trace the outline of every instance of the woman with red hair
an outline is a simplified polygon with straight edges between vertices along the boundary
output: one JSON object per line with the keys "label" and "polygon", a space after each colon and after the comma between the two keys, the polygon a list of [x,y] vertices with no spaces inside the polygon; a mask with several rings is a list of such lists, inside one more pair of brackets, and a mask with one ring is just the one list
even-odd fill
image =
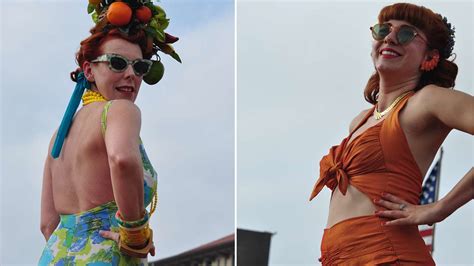
{"label": "woman with red hair", "polygon": [[[129,1],[125,2],[101,1],[90,2],[89,9],[96,24],[91,30],[91,36],[82,41],[76,58],[79,68],[70,75],[77,85],[58,131],[52,137],[44,169],[41,205],[41,230],[47,242],[39,262],[40,265],[145,265],[148,254],[154,255],[153,235],[149,225],[149,220],[157,205],[157,174],[149,160],[140,137],[141,119],[140,109],[134,104],[139,92],[142,80],[150,84],[157,83],[163,74],[163,66],[159,60],[149,60],[160,51],[168,53],[179,61],[178,57],[169,43],[178,39],[164,33],[168,20],[163,10],[149,1]],[[83,107],[75,113],[82,97]],[[145,208],[150,205],[150,212]]]}
{"label": "woman with red hair", "polygon": [[311,194],[310,201],[326,186],[332,190],[329,215],[321,246],[321,261],[323,265],[347,265],[410,264],[435,265],[418,231],[417,224],[430,224],[441,221],[474,197],[472,186],[474,179],[474,170],[470,169],[457,185],[440,201],[422,206],[418,205],[423,179],[439,148],[451,130],[455,128],[474,135],[474,98],[470,95],[453,90],[458,68],[451,58],[454,44],[454,29],[447,19],[425,7],[404,3],[383,7],[378,17],[378,23],[370,28],[373,40],[371,56],[376,70],[368,82],[364,92],[366,100],[374,106],[355,117],[350,126],[350,134],[338,145],[331,148],[328,155],[324,156],[320,163],[320,175]]}

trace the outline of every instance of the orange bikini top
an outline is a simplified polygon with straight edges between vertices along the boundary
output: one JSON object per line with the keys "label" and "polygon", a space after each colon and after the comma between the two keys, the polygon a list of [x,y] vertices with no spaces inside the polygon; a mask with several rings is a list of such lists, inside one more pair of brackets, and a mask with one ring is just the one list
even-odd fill
{"label": "orange bikini top", "polygon": [[339,145],[331,147],[328,154],[323,157],[320,162],[320,176],[313,189],[310,200],[317,196],[325,185],[332,190],[338,187],[342,194],[345,196],[349,183],[372,199],[379,199],[383,192],[390,193],[407,201],[412,204],[418,204],[423,178],[420,170],[414,159],[399,121],[399,113],[413,94],[413,91],[404,97],[384,120],[369,128],[348,143],[355,131],[362,126],[373,113],[373,109],[367,113],[365,117]]}

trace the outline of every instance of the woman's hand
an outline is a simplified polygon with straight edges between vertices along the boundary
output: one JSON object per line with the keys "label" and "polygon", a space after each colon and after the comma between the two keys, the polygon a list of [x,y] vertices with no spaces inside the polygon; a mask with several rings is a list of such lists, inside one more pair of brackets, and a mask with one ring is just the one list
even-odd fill
{"label": "woman's hand", "polygon": [[[111,231],[100,230],[99,233],[102,237],[113,240],[114,241],[118,244],[119,243],[119,239],[120,237],[119,233]],[[149,250],[150,255],[155,256],[155,247],[153,243],[153,247]]]}
{"label": "woman's hand", "polygon": [[444,218],[440,210],[440,204],[439,202],[423,205],[413,205],[393,195],[384,192],[381,199],[375,202],[376,205],[386,208],[388,210],[380,211],[375,211],[376,216],[392,219],[391,221],[387,221],[384,225],[415,225],[426,224],[431,225],[434,223],[444,220]]}

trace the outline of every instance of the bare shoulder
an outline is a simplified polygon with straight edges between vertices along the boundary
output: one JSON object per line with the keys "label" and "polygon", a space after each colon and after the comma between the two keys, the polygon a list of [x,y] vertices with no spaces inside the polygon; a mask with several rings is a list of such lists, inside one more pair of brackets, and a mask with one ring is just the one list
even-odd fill
{"label": "bare shoulder", "polygon": [[140,130],[141,126],[141,113],[139,108],[132,101],[126,100],[114,100],[108,110],[107,115],[106,124],[107,132],[111,131],[112,132],[126,132],[130,131],[134,134],[138,134]]}
{"label": "bare shoulder", "polygon": [[136,104],[129,100],[117,99],[118,100],[114,100],[109,109],[108,115],[114,114],[127,115],[137,116],[140,116],[141,113],[139,108]]}
{"label": "bare shoulder", "polygon": [[471,133],[474,132],[474,116],[471,115],[474,113],[474,97],[464,92],[434,85],[427,85],[415,94],[410,100],[407,106],[408,112],[407,118],[411,118],[415,121],[431,121],[423,123],[432,123],[442,125],[451,129],[457,129],[462,131]]}
{"label": "bare shoulder", "polygon": [[416,93],[412,98],[414,103],[418,105],[424,106],[427,108],[433,107],[433,105],[443,104],[444,103],[448,104],[464,100],[467,101],[471,101],[474,99],[473,96],[461,91],[456,90],[448,88],[442,87],[432,84],[431,84],[424,87]]}
{"label": "bare shoulder", "polygon": [[349,128],[349,132],[352,132],[354,129],[363,119],[371,109],[366,109],[362,111],[351,121]]}

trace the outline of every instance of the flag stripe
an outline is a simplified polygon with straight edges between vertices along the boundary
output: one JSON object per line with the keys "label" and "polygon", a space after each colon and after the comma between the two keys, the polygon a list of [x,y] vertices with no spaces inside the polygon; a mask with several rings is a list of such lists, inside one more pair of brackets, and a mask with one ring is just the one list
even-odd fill
{"label": "flag stripe", "polygon": [[426,230],[420,231],[420,235],[423,237],[430,236],[433,234],[433,229],[430,229]]}
{"label": "flag stripe", "polygon": [[[422,187],[422,192],[420,196],[420,205],[429,204],[437,201],[438,197],[437,192],[438,194],[438,189],[439,184],[441,163],[443,150],[441,148],[441,154],[438,159],[436,163],[426,179]],[[418,225],[419,232],[425,243],[430,252],[434,251],[433,250],[434,230],[434,226],[422,225]]]}

